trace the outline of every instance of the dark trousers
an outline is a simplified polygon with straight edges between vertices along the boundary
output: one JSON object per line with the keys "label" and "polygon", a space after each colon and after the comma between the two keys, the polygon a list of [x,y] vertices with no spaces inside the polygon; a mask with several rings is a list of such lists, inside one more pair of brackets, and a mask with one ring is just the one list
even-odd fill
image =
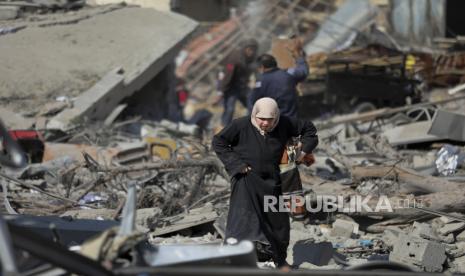
{"label": "dark trousers", "polygon": [[250,98],[251,93],[249,93],[249,89],[246,88],[242,89],[232,89],[224,93],[224,97],[223,102],[224,111],[222,115],[222,122],[223,126],[228,125],[232,121],[235,109],[235,105],[237,100],[239,100],[243,106],[247,108],[249,115],[251,112],[252,107],[251,100],[251,96]]}

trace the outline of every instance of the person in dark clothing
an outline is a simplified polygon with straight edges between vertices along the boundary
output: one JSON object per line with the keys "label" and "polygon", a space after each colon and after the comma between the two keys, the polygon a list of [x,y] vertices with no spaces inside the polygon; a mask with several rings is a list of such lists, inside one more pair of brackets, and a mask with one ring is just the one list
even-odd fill
{"label": "person in dark clothing", "polygon": [[276,60],[272,55],[266,54],[261,55],[258,59],[259,69],[262,73],[260,78],[257,82],[251,97],[252,103],[261,98],[268,97],[275,99],[277,102],[282,115],[293,117],[297,117],[297,94],[296,87],[298,83],[306,79],[309,73],[309,69],[304,57],[303,52],[299,43],[295,43],[297,44],[291,52],[296,59],[296,65],[295,67],[284,70],[278,68]]}
{"label": "person in dark clothing", "polygon": [[270,98],[262,98],[255,103],[251,115],[234,120],[213,138],[212,145],[214,150],[224,165],[231,178],[231,191],[230,204],[226,228],[226,239],[231,237],[240,240],[249,240],[270,245],[272,252],[272,258],[278,267],[287,265],[286,261],[290,230],[289,215],[285,212],[264,212],[264,196],[271,196],[279,197],[281,193],[281,182],[279,165],[283,151],[289,138],[295,136],[301,136],[303,154],[298,158],[303,160],[304,154],[312,152],[318,143],[317,131],[313,123],[281,115],[276,101]]}
{"label": "person in dark clothing", "polygon": [[226,60],[223,72],[223,75],[220,79],[219,89],[222,93],[224,110],[222,117],[222,122],[223,126],[229,124],[232,120],[234,113],[236,100],[239,100],[246,108],[250,108],[249,84],[249,79],[252,73],[252,64],[255,60],[258,47],[257,41],[253,39],[247,39],[242,44],[242,48],[233,52]]}
{"label": "person in dark clothing", "polygon": [[185,81],[180,78],[176,78],[176,85],[173,93],[168,96],[168,119],[174,122],[184,122],[185,120],[183,111],[186,104],[189,96],[189,92],[185,85]]}

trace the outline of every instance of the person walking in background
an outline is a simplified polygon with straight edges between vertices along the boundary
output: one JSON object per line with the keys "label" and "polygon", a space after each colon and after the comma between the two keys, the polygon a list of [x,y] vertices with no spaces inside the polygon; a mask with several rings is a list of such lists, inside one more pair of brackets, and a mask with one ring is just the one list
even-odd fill
{"label": "person walking in background", "polygon": [[226,60],[222,74],[222,75],[219,79],[219,90],[222,95],[224,109],[221,120],[223,126],[229,124],[232,120],[234,114],[236,101],[239,100],[246,108],[250,109],[251,104],[250,101],[250,95],[249,80],[253,70],[253,62],[255,61],[258,48],[258,42],[254,39],[247,39],[242,43],[242,47],[231,54]]}

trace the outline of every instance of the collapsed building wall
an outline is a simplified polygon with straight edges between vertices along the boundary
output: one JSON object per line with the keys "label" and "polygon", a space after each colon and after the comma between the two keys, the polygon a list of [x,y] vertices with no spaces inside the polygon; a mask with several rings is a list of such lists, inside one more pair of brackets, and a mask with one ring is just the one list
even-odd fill
{"label": "collapsed building wall", "polygon": [[71,14],[48,15],[38,24],[31,23],[25,19],[3,23],[9,25],[25,25],[22,30],[0,36],[0,58],[2,65],[0,72],[0,89],[2,97],[10,100],[2,102],[2,106],[11,110],[17,110],[18,114],[37,114],[42,106],[49,102],[53,102],[58,97],[63,97],[74,104],[72,108],[66,109],[56,116],[52,128],[63,128],[82,114],[91,119],[104,119],[120,101],[141,89],[163,70],[173,62],[184,42],[197,26],[196,22],[182,15],[135,7],[126,7],[122,4],[81,10]]}

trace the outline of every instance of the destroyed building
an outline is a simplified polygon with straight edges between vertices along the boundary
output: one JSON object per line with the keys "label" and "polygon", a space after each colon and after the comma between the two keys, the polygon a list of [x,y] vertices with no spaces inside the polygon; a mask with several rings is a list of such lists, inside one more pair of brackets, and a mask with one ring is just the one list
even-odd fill
{"label": "destroyed building", "polygon": [[[299,87],[299,115],[314,122],[318,130],[319,145],[314,152],[315,163],[309,167],[298,165],[308,214],[302,219],[290,218],[291,230],[287,261],[299,274],[324,275],[410,275],[422,273],[465,274],[465,202],[462,188],[465,184],[465,95],[465,44],[461,12],[464,2],[451,0],[341,0],[205,1],[200,5],[195,1],[95,0],[31,1],[0,1],[0,135],[1,139],[0,170],[0,266],[3,273],[100,275],[211,274],[249,274],[278,273],[266,252],[249,241],[224,241],[230,193],[230,177],[211,148],[211,139],[219,124],[222,108],[216,100],[218,80],[225,58],[249,37],[259,41],[259,52],[274,54],[280,68],[289,69],[294,63],[287,49],[291,37],[300,36],[304,43],[311,75]],[[245,108],[238,107],[234,117],[247,115]],[[251,76],[251,87],[259,75]]]}

